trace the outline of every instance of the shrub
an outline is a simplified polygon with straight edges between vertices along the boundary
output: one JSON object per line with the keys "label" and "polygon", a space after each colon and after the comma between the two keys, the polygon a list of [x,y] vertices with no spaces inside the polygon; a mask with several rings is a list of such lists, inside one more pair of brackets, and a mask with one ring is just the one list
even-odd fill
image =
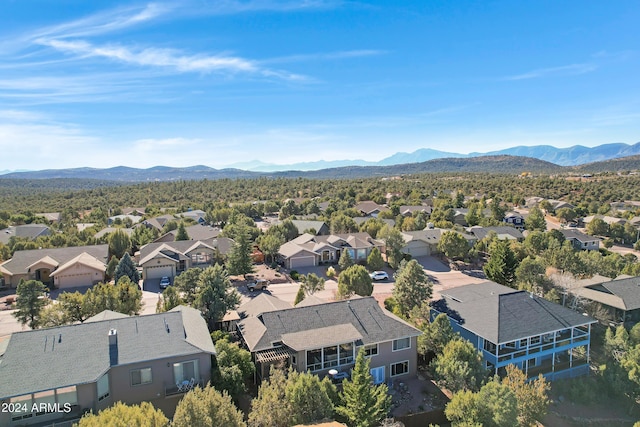
{"label": "shrub", "polygon": [[333,266],[329,266],[331,267],[328,267],[326,273],[327,277],[334,278],[336,275],[336,271],[334,267]]}
{"label": "shrub", "polygon": [[296,280],[296,282],[299,278],[299,273],[295,270],[293,270],[290,272],[290,276],[292,280]]}

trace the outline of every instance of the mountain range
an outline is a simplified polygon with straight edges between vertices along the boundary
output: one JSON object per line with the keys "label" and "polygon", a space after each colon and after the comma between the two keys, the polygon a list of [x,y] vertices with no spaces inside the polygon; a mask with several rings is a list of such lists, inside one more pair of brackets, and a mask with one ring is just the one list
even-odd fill
{"label": "mountain range", "polygon": [[227,166],[230,168],[256,172],[299,171],[307,171],[350,166],[386,166],[413,163],[418,163],[441,158],[470,158],[474,157],[508,155],[530,157],[553,163],[562,166],[574,166],[617,158],[640,154],[640,142],[633,145],[621,143],[604,144],[594,147],[587,147],[579,145],[566,148],[559,148],[548,145],[530,146],[518,146],[496,151],[484,152],[476,152],[465,154],[441,151],[427,148],[419,149],[413,152],[398,152],[377,162],[371,162],[357,159],[353,160],[320,161],[289,164],[274,164],[257,161],[237,163]]}

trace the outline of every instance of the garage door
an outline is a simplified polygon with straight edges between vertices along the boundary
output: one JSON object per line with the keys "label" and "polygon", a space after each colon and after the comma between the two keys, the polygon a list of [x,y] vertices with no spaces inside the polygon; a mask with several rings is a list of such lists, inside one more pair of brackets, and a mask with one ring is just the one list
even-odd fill
{"label": "garage door", "polygon": [[68,288],[77,287],[88,286],[93,285],[94,277],[99,280],[101,277],[93,275],[96,273],[83,273],[85,274],[69,275],[63,275],[58,277],[58,281],[57,286],[62,289],[63,288]]}
{"label": "garage door", "polygon": [[413,257],[427,256],[430,255],[430,251],[428,246],[424,246],[409,248],[408,249],[408,253]]}
{"label": "garage door", "polygon": [[303,267],[315,266],[315,256],[308,256],[304,257],[290,258],[290,268],[293,269]]}
{"label": "garage door", "polygon": [[166,266],[150,267],[145,269],[146,275],[145,279],[158,279],[165,276],[170,277],[174,276],[173,270],[173,266]]}

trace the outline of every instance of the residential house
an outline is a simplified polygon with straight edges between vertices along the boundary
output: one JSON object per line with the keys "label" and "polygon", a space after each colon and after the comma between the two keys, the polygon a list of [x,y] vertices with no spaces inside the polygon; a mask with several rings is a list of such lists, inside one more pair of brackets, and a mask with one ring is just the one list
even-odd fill
{"label": "residential house", "polygon": [[60,221],[61,215],[59,212],[51,212],[47,213],[38,213],[34,215],[37,217],[42,217],[46,219],[48,221],[52,223],[57,223]]}
{"label": "residential house", "polygon": [[199,223],[200,224],[205,224],[206,222],[205,218],[206,214],[207,213],[202,210],[190,210],[177,214],[177,216],[191,219]]}
{"label": "residential house", "polygon": [[432,318],[442,313],[447,315],[454,330],[470,342],[481,352],[486,368],[493,374],[504,375],[506,365],[514,364],[525,372],[530,379],[541,374],[551,380],[589,374],[589,364],[591,326],[596,320],[527,292],[516,290],[490,281],[477,284],[468,285],[450,289],[442,293],[441,299],[432,303]]}
{"label": "residential house", "polygon": [[[202,224],[195,224],[184,228],[185,229],[190,240],[196,240],[205,241],[217,238],[221,231],[220,228]],[[176,228],[176,230],[172,230],[166,233],[154,240],[154,243],[165,242],[174,242],[178,231]]]}
{"label": "residential house", "polygon": [[[458,208],[454,210],[453,223],[460,225],[464,227],[468,226],[466,219],[466,215],[468,214],[469,208]],[[481,211],[480,215],[484,217],[490,217],[492,214],[491,210],[487,208]]]}
{"label": "residential house", "polygon": [[105,236],[118,230],[122,231],[123,232],[130,237],[131,237],[134,231],[135,230],[131,228],[113,227],[106,227],[94,234],[94,238],[99,239]]}
{"label": "residential house", "polygon": [[206,241],[195,241],[191,240],[153,243],[147,244],[140,249],[140,256],[138,264],[143,270],[142,276],[145,281],[151,279],[159,279],[165,276],[172,278],[186,270],[193,267],[205,268],[214,264],[217,254],[224,256],[229,252],[233,244],[233,240],[226,238],[217,238]]}
{"label": "residential house", "polygon": [[144,216],[146,213],[146,209],[144,208],[127,207],[122,209],[122,213],[125,215]]}
{"label": "residential house", "polygon": [[20,280],[38,280],[48,285],[62,289],[89,286],[105,280],[106,265],[108,261],[108,245],[100,245],[28,250],[16,251],[11,259],[0,264],[0,272],[4,277],[6,285],[16,288]]}
{"label": "residential house", "polygon": [[467,230],[475,236],[477,240],[482,240],[490,234],[494,233],[499,240],[510,240],[523,241],[524,237],[521,231],[513,227],[509,226],[495,226],[487,227],[475,226],[470,228]]}
{"label": "residential house", "polygon": [[330,231],[329,227],[326,223],[322,221],[312,220],[291,220],[291,221],[298,231],[298,234],[301,235],[307,233],[318,235],[329,235]]}
{"label": "residential house", "polygon": [[423,213],[427,215],[430,215],[432,211],[432,206],[422,205],[415,206],[407,205],[403,205],[399,207],[399,213],[406,217],[412,216],[417,213]]}
{"label": "residential house", "polygon": [[11,226],[0,231],[0,243],[8,244],[11,237],[23,238],[31,240],[34,240],[38,237],[43,236],[47,236],[51,234],[50,228],[46,225],[40,224],[27,224],[23,225]]}
{"label": "residential house", "polygon": [[587,310],[605,324],[616,326],[622,324],[629,328],[640,322],[640,277],[620,277],[613,280],[602,277],[598,283],[592,283],[574,290],[571,292],[582,302],[589,302]]}
{"label": "residential house", "polygon": [[523,231],[525,227],[525,219],[523,215],[517,212],[506,212],[504,217],[503,222],[512,226],[521,231]]}
{"label": "residential house", "polygon": [[377,217],[381,212],[385,211],[389,211],[389,208],[383,205],[380,205],[372,201],[362,201],[354,206],[354,209],[362,213],[363,216],[373,217]]}
{"label": "residential house", "polygon": [[212,361],[215,351],[206,323],[197,310],[181,305],[166,313],[130,317],[105,313],[84,323],[72,325],[13,333],[0,351],[0,402],[6,410],[0,411],[0,426],[18,426],[59,422],[76,418],[89,411],[96,413],[120,401],[127,404],[151,403],[171,418],[178,402],[185,392],[196,385],[204,386],[210,379]]}
{"label": "residential house", "polygon": [[353,366],[357,352],[362,347],[370,361],[370,369],[376,384],[391,380],[407,378],[416,375],[417,353],[417,338],[422,332],[382,308],[373,297],[356,298],[348,300],[290,307],[274,302],[275,297],[265,296],[260,301],[256,299],[238,308],[242,318],[236,327],[244,344],[252,354],[260,380],[267,375],[272,364],[282,363],[300,372],[308,371],[321,375],[327,374],[330,369],[348,373]]}
{"label": "residential house", "polygon": [[599,215],[593,215],[585,217],[580,221],[585,224],[589,224],[593,219],[597,218],[602,220],[609,225],[617,224],[624,225],[626,222],[626,220],[622,218],[619,218],[605,215],[601,215],[597,214]]}
{"label": "residential house", "polygon": [[166,223],[170,221],[175,220],[174,216],[170,214],[166,214],[161,216],[147,219],[141,222],[141,224],[149,228],[154,228],[158,230],[158,231],[162,231]]}
{"label": "residential house", "polygon": [[460,232],[452,229],[432,228],[429,228],[422,230],[401,232],[402,236],[405,242],[402,252],[415,258],[415,257],[426,256],[441,253],[438,248],[442,235],[447,232],[456,232],[465,238],[468,241],[470,249],[476,241],[476,237],[470,234]]}
{"label": "residential house", "polygon": [[536,196],[531,197],[525,198],[525,207],[530,208],[535,207],[541,202],[546,199]]}
{"label": "residential house", "polygon": [[551,206],[553,211],[556,211],[563,208],[574,209],[575,209],[575,206],[567,202],[566,202],[559,200],[549,199],[548,202],[549,202]]}
{"label": "residential house", "polygon": [[585,234],[577,230],[571,229],[561,229],[560,232],[564,235],[565,239],[571,241],[573,246],[577,250],[599,250],[599,246],[601,239],[597,237]]}
{"label": "residential house", "polygon": [[110,225],[120,223],[125,223],[129,222],[132,224],[136,224],[141,221],[141,216],[135,215],[130,215],[120,214],[122,215],[117,215],[109,217],[108,216],[107,225]]}
{"label": "residential house", "polygon": [[324,263],[337,263],[343,251],[347,251],[353,260],[357,263],[364,263],[375,246],[382,252],[384,247],[384,242],[372,238],[368,233],[362,232],[357,233],[340,234],[320,236],[316,236],[306,233],[282,245],[278,251],[278,255],[285,268],[291,269],[314,266]]}

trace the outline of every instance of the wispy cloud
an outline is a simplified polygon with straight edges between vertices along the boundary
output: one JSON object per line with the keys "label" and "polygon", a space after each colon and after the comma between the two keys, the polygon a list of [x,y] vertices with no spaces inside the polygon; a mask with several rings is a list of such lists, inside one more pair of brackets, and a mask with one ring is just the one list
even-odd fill
{"label": "wispy cloud", "polygon": [[364,57],[382,55],[388,52],[382,50],[368,49],[362,49],[360,50],[338,51],[337,52],[319,53],[310,54],[292,55],[267,59],[259,62],[264,64],[309,61],[350,59],[351,58]]}
{"label": "wispy cloud", "polygon": [[592,72],[598,68],[596,64],[588,63],[582,63],[578,64],[573,64],[562,66],[547,68],[543,68],[534,70],[524,73],[506,77],[505,80],[521,80],[557,76],[577,75]]}
{"label": "wispy cloud", "polygon": [[339,0],[255,0],[251,1],[225,0],[218,0],[216,1],[210,1],[200,5],[200,10],[206,13],[215,14],[232,14],[256,12],[266,11],[271,12],[297,12],[311,10],[333,9],[342,6],[346,2]]}
{"label": "wispy cloud", "polygon": [[83,18],[58,25],[48,27],[41,29],[30,36],[32,40],[47,38],[72,38],[94,36],[108,33],[134,26],[157,18],[170,12],[174,7],[169,4],[150,3],[142,7],[136,7],[120,8],[99,13]]}

